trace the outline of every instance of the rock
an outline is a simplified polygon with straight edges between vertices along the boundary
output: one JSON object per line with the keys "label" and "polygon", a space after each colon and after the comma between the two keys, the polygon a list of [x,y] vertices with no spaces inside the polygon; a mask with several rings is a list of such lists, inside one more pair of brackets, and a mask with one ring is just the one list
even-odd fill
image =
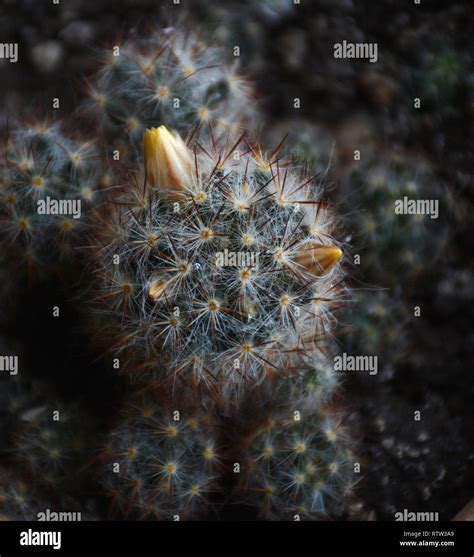
{"label": "rock", "polygon": [[50,40],[39,43],[31,49],[31,57],[34,64],[41,72],[51,72],[57,68],[63,57],[63,48],[60,42],[55,40]]}
{"label": "rock", "polygon": [[70,45],[82,45],[91,41],[92,41],[95,35],[95,28],[93,24],[89,22],[83,21],[74,21],[61,30],[60,35],[59,33],[60,38]]}
{"label": "rock", "polygon": [[390,77],[374,71],[365,71],[360,77],[359,84],[363,92],[376,104],[381,107],[389,107],[393,102],[398,88],[396,81]]}

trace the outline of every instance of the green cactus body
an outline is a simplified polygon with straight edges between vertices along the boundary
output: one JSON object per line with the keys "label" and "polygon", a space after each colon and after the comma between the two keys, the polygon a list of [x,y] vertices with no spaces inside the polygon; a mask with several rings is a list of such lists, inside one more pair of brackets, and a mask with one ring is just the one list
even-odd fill
{"label": "green cactus body", "polygon": [[15,265],[21,270],[28,268],[34,273],[47,272],[64,256],[71,257],[73,250],[78,244],[78,238],[84,230],[84,214],[89,210],[96,194],[97,152],[93,141],[70,138],[60,124],[45,122],[33,122],[25,125],[15,123],[9,130],[2,148],[0,202],[0,225],[3,247],[10,265]]}
{"label": "green cactus body", "polygon": [[320,400],[314,405],[313,393],[302,390],[300,384],[286,381],[282,384],[272,385],[255,394],[260,409],[258,413],[247,414],[246,423],[247,434],[240,438],[234,457],[241,467],[234,497],[255,508],[260,519],[281,520],[294,520],[317,519],[340,516],[344,498],[350,496],[357,477],[354,473],[353,457],[349,447],[349,435],[342,424],[343,418]]}
{"label": "green cactus body", "polygon": [[253,146],[247,146],[247,154],[233,156],[246,145],[236,145],[228,150],[213,144],[191,152],[184,146],[195,163],[188,173],[172,175],[172,188],[159,182],[143,187],[143,178],[136,176],[121,190],[115,191],[107,213],[101,217],[89,254],[97,257],[91,262],[101,279],[94,291],[98,311],[111,337],[109,346],[119,353],[132,349],[145,367],[156,368],[156,361],[164,362],[171,374],[194,384],[204,384],[224,395],[225,399],[237,399],[247,383],[258,385],[270,371],[290,372],[299,370],[317,349],[320,340],[330,334],[337,321],[334,310],[345,300],[346,294],[341,282],[343,268],[338,262],[342,252],[333,236],[332,214],[315,182],[278,159],[277,153],[268,158]]}
{"label": "green cactus body", "polygon": [[[350,176],[350,187],[358,192],[360,211],[352,212],[352,222],[348,217],[348,224],[359,237],[358,244],[367,244],[361,253],[361,263],[366,274],[366,279],[381,286],[396,286],[402,282],[401,277],[409,278],[432,265],[442,256],[446,243],[447,237],[445,193],[441,187],[435,183],[429,169],[421,162],[402,156],[394,156],[376,165],[365,166]],[[397,213],[397,206],[402,207],[402,203],[405,198],[410,201],[429,200],[438,202],[438,214],[432,217],[428,214],[409,214]]]}
{"label": "green cactus body", "polygon": [[[92,455],[90,432],[90,425],[83,415],[79,406],[66,404],[61,402],[50,403],[45,401],[45,396],[34,398],[35,402],[24,406],[14,423],[11,435],[11,455],[26,472],[40,479],[40,483],[46,486],[57,488],[67,486],[75,493],[80,492],[85,476],[86,468]],[[74,495],[71,491],[68,495]]]}
{"label": "green cactus body", "polygon": [[255,103],[252,97],[252,87],[246,78],[240,75],[237,64],[226,64],[232,53],[227,54],[223,49],[204,42],[198,35],[183,28],[164,28],[156,27],[141,34],[137,32],[121,43],[115,45],[103,55],[102,65],[96,76],[88,85],[88,100],[83,107],[101,126],[101,132],[106,141],[110,160],[118,160],[111,154],[115,150],[121,162],[133,164],[141,148],[142,137],[146,128],[162,125],[179,130],[184,136],[193,133],[200,127],[207,129],[210,125],[216,132],[235,137],[252,122],[255,115]]}
{"label": "green cactus body", "polygon": [[50,499],[37,491],[34,482],[18,475],[13,475],[8,469],[1,467],[0,472],[0,521],[35,521],[39,512],[42,512],[53,506]]}
{"label": "green cactus body", "polygon": [[117,518],[125,518],[164,520],[191,520],[205,517],[209,510],[211,494],[218,490],[218,476],[220,457],[216,424],[208,418],[209,414],[183,398],[175,402],[169,401],[162,394],[158,398],[153,389],[147,389],[146,393],[134,399],[126,407],[122,419],[109,435],[105,446],[102,451],[102,473],[100,479],[105,492],[111,502],[111,514]]}

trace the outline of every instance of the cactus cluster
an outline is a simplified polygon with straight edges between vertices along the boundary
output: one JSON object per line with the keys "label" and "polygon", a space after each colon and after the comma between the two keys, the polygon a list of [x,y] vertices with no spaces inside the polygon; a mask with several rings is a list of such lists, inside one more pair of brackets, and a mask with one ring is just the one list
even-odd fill
{"label": "cactus cluster", "polygon": [[[62,253],[76,254],[78,245],[87,265],[80,277],[80,292],[71,292],[89,317],[87,335],[113,356],[103,360],[132,380],[100,449],[79,405],[63,405],[34,387],[35,397],[23,399],[24,386],[6,421],[11,432],[7,457],[29,478],[39,478],[47,493],[56,485],[76,496],[85,470],[93,467],[100,489],[110,500],[109,518],[191,520],[210,516],[218,499],[254,506],[260,518],[294,520],[295,513],[311,519],[339,515],[340,502],[353,483],[348,438],[333,402],[338,379],[329,362],[340,309],[351,297],[344,280],[347,248],[340,239],[339,223],[319,181],[293,159],[282,155],[282,143],[272,150],[257,144],[252,87],[234,64],[227,65],[225,52],[182,28],[155,28],[143,34],[136,33],[109,50],[95,78],[88,82],[88,97],[73,115],[85,131],[91,122],[96,127],[93,142],[82,129],[72,137],[68,123],[16,124],[8,131],[2,152],[0,215],[6,254],[51,269]],[[79,223],[65,216],[39,214],[39,200],[82,200],[83,214]],[[60,265],[78,264],[76,256]]]}
{"label": "cactus cluster", "polygon": [[341,248],[333,236],[334,219],[312,178],[289,166],[275,154],[267,158],[253,146],[236,144],[228,150],[214,143],[192,150],[163,127],[146,133],[145,143],[145,176],[138,174],[118,191],[112,191],[113,199],[107,206],[107,214],[101,218],[94,251],[100,257],[93,265],[99,269],[101,294],[95,296],[104,299],[109,309],[115,311],[117,338],[112,344],[117,350],[133,348],[154,367],[160,360],[168,371],[191,383],[206,383],[231,399],[238,399],[239,390],[248,382],[262,382],[269,370],[290,373],[307,365],[321,338],[333,330],[336,318],[333,310],[344,301],[345,293],[341,285]]}

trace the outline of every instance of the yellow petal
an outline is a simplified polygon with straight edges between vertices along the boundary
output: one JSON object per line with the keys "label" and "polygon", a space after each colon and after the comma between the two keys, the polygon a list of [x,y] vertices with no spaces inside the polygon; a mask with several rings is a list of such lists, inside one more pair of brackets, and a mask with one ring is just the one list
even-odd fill
{"label": "yellow petal", "polygon": [[308,271],[317,276],[322,276],[330,272],[334,267],[342,256],[343,254],[342,250],[337,246],[325,245],[313,242],[310,242],[295,255],[294,261],[308,270]]}
{"label": "yellow petal", "polygon": [[172,279],[160,277],[153,280],[148,284],[148,295],[152,300],[157,301],[164,298],[166,296],[168,287],[172,284]]}
{"label": "yellow petal", "polygon": [[175,192],[190,188],[193,182],[194,174],[194,155],[184,142],[179,135],[173,135],[164,125],[157,128],[147,129],[144,134],[144,152],[145,170],[148,184],[158,187],[166,191]]}

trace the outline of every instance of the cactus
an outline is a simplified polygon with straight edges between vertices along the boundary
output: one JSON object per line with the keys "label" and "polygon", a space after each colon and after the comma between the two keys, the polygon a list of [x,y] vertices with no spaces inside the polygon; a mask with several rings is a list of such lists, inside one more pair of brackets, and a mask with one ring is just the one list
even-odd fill
{"label": "cactus", "polygon": [[12,441],[13,445],[12,452],[14,458],[26,471],[36,477],[41,477],[41,482],[46,485],[55,486],[70,482],[71,478],[75,478],[74,489],[78,488],[78,481],[84,473],[93,449],[88,438],[88,424],[84,422],[84,417],[77,406],[69,406],[59,402],[43,402],[43,404],[31,406],[23,410],[17,430],[13,434]]}
{"label": "cactus", "polygon": [[182,397],[170,400],[164,392],[158,393],[149,387],[145,392],[139,393],[126,405],[119,423],[109,435],[102,452],[103,467],[100,481],[111,502],[111,514],[117,518],[125,518],[164,520],[191,520],[203,517],[209,512],[211,494],[219,489],[217,481],[220,461],[220,453],[218,445],[218,429],[215,422],[209,419],[208,413]]}
{"label": "cactus", "polygon": [[61,401],[49,402],[53,397],[42,383],[37,383],[35,387],[23,392],[19,409],[15,409],[15,415],[12,414],[9,453],[16,463],[28,474],[38,479],[38,483],[50,489],[68,488],[68,495],[76,494],[84,485],[86,468],[92,455],[94,437],[90,436],[91,428],[90,421],[84,419],[84,413],[79,405],[66,403]]}
{"label": "cactus", "polygon": [[303,390],[300,382],[277,380],[276,384],[267,385],[247,402],[248,412],[242,412],[245,434],[236,442],[235,460],[241,466],[234,498],[255,508],[260,519],[283,520],[297,520],[339,517],[343,510],[343,500],[351,496],[355,479],[352,454],[349,445],[349,436],[343,424],[343,417],[322,400],[314,403],[314,392],[319,389]]}
{"label": "cactus", "polygon": [[[0,453],[6,453],[9,447],[9,443],[11,435],[11,431],[19,417],[23,408],[31,401],[31,394],[25,381],[21,375],[12,376],[6,375],[0,378]],[[4,350],[5,344],[0,344],[2,356],[7,354],[9,351]]]}
{"label": "cactus", "polygon": [[[13,375],[2,368],[0,376],[0,455],[1,465],[16,472],[11,476],[7,474],[0,484],[0,515],[20,520],[34,520],[35,516],[26,514],[26,510],[34,512],[33,502],[37,497],[42,501],[41,511],[49,510],[69,512],[81,511],[83,520],[95,520],[97,516],[95,494],[89,485],[86,473],[92,462],[96,445],[98,423],[86,413],[84,405],[78,401],[70,402],[55,394],[50,383],[38,377],[37,369],[31,367],[25,346],[12,338],[1,336],[0,341],[0,357],[17,355],[18,359]],[[24,499],[25,509],[20,502],[15,510],[14,493],[21,492],[22,496],[28,491]]]}
{"label": "cactus", "polygon": [[118,354],[131,350],[144,368],[155,368],[158,361],[172,374],[193,384],[205,385],[230,399],[238,400],[240,391],[249,383],[261,383],[270,369],[288,373],[299,369],[317,348],[318,341],[331,333],[336,322],[335,310],[347,297],[342,283],[341,248],[333,236],[335,220],[315,181],[279,159],[277,150],[267,156],[259,148],[241,141],[228,148],[213,141],[192,150],[179,138],[162,127],[145,133],[145,173],[133,175],[123,189],[115,191],[99,221],[89,253],[93,255],[92,267],[101,277],[94,291],[98,312],[106,321],[110,345]]}
{"label": "cactus", "polygon": [[384,380],[390,379],[394,371],[394,366],[406,356],[408,338],[407,331],[407,326],[409,319],[409,313],[408,302],[401,296],[399,292],[392,296],[389,292],[382,290],[370,290],[357,293],[357,306],[352,313],[350,323],[345,330],[345,346],[351,353],[360,354],[377,355],[380,362],[382,376]]}
{"label": "cactus", "polygon": [[[243,499],[257,506],[261,517],[282,518],[297,512],[311,519],[339,512],[336,504],[347,488],[350,458],[343,429],[329,405],[338,381],[323,355],[336,328],[338,308],[348,300],[337,221],[320,185],[303,167],[282,156],[282,143],[271,152],[263,149],[242,133],[255,117],[252,87],[235,65],[226,65],[224,50],[204,44],[197,35],[178,28],[154,29],[141,36],[136,32],[111,49],[95,78],[88,83],[88,97],[75,114],[79,127],[93,123],[98,137],[90,142],[83,131],[71,136],[65,123],[14,123],[7,131],[0,163],[0,230],[4,238],[3,258],[49,272],[63,255],[71,255],[89,230],[90,242],[84,250],[94,278],[84,290],[93,293],[92,316],[96,331],[126,373],[142,376],[138,391],[129,396],[100,453],[100,485],[111,502],[110,514],[113,518],[191,520],[209,517],[225,485],[225,466],[235,446],[245,467],[237,492],[248,491]],[[57,493],[82,496],[84,473],[94,454],[82,406],[57,401],[41,387],[16,379],[0,392],[1,401],[15,393],[1,418],[7,429],[8,446],[3,455],[56,501],[69,501]],[[78,201],[96,218],[94,222],[41,213],[38,206],[45,201]],[[235,422],[232,432],[222,432],[223,416]],[[276,452],[260,458],[270,441]],[[289,419],[297,407],[303,421]],[[269,485],[278,489],[257,500]],[[107,190],[98,196],[98,183]],[[16,489],[12,478],[7,489]]]}
{"label": "cactus", "polygon": [[439,110],[446,112],[453,111],[451,107],[456,106],[456,101],[459,99],[462,88],[465,84],[465,61],[461,55],[453,49],[444,47],[438,45],[422,55],[421,69],[417,68],[418,74],[415,70],[416,81],[416,85],[420,87],[428,101],[434,111]]}
{"label": "cactus", "polygon": [[0,521],[27,521],[46,520],[40,516],[51,516],[50,513],[65,513],[69,515],[76,513],[77,520],[86,521],[97,521],[99,517],[94,505],[94,501],[81,501],[71,498],[66,494],[58,491],[50,492],[35,477],[20,475],[16,472],[12,474],[11,467],[0,466]]}
{"label": "cactus", "polygon": [[13,475],[6,467],[0,467],[0,521],[33,521],[37,519],[37,514],[53,506],[50,499],[42,493],[38,492],[34,482],[30,481],[26,478],[17,475]]}
{"label": "cactus", "polygon": [[[434,264],[443,254],[447,238],[445,194],[441,186],[435,183],[428,166],[420,160],[414,160],[402,155],[396,155],[361,168],[350,174],[345,186],[357,191],[360,210],[352,212],[352,218],[347,219],[348,226],[359,236],[358,244],[366,243],[361,254],[361,266],[367,273],[366,280],[371,280],[381,286],[395,286],[401,282],[401,276],[409,279]],[[429,215],[412,215],[396,214],[395,202],[405,197],[412,199],[427,199],[439,201],[439,219],[431,219]],[[349,200],[353,205],[355,195]]]}
{"label": "cactus", "polygon": [[[183,135],[194,134],[199,127],[211,127],[215,130],[233,137],[241,133],[242,128],[250,124],[255,116],[255,104],[252,98],[252,87],[248,80],[240,74],[236,63],[228,64],[224,61],[230,58],[222,48],[211,46],[205,42],[195,33],[181,27],[173,28],[152,27],[143,33],[136,32],[103,54],[102,64],[96,76],[89,81],[87,88],[88,100],[80,110],[88,113],[99,126],[108,148],[118,151],[122,163],[133,164],[139,151],[143,134],[146,128],[163,124],[180,131]],[[115,160],[108,151],[109,160]]]}
{"label": "cactus", "polygon": [[[4,251],[10,265],[15,264],[20,271],[25,267],[38,274],[42,271],[48,272],[55,263],[64,256],[71,256],[73,248],[77,246],[77,238],[83,229],[83,213],[87,211],[96,194],[97,151],[93,140],[75,139],[67,134],[64,123],[35,121],[30,123],[13,123],[7,131],[1,150],[0,169],[0,229]],[[71,214],[72,201],[81,203],[80,213]],[[70,204],[61,208],[52,204],[60,201]]]}
{"label": "cactus", "polygon": [[[378,355],[382,371],[378,378],[385,381],[391,378],[400,360],[406,356],[409,336],[407,326],[412,312],[413,302],[411,298],[416,280],[430,272],[447,255],[449,222],[452,216],[448,192],[436,181],[429,165],[421,159],[398,153],[361,163],[359,168],[346,174],[338,194],[340,211],[345,214],[346,227],[352,233],[350,239],[358,258],[354,267],[358,271],[360,291],[353,294],[357,304],[350,318],[344,342],[345,348],[353,353]],[[439,202],[439,216],[433,220],[429,215],[396,214],[395,204],[406,197],[410,200],[434,200]]]}

